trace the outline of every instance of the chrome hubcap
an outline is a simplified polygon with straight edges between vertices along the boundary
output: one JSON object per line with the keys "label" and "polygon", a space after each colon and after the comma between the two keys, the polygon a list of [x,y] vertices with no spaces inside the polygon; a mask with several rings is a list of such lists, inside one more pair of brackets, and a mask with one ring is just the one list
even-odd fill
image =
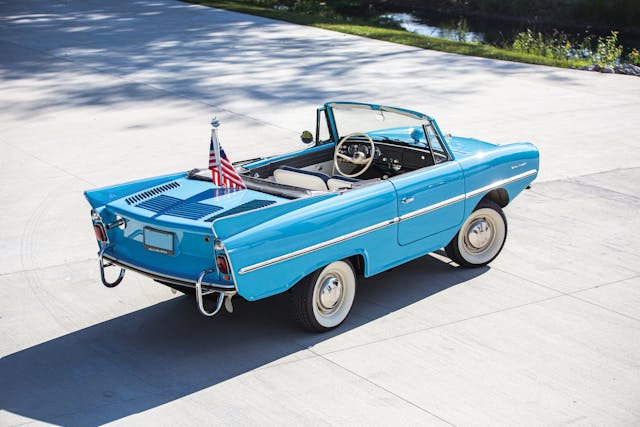
{"label": "chrome hubcap", "polygon": [[492,238],[492,230],[490,224],[484,219],[479,219],[472,223],[469,229],[467,236],[467,240],[472,248],[477,249],[482,249],[486,247],[490,242]]}
{"label": "chrome hubcap", "polygon": [[337,277],[331,275],[327,277],[321,285],[319,295],[319,308],[324,311],[334,309],[341,299],[343,291],[343,285]]}

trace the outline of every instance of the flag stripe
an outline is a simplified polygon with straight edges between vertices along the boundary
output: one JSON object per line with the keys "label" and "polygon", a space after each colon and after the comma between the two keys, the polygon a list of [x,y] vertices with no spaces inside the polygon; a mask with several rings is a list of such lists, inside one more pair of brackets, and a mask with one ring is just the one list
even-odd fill
{"label": "flag stripe", "polygon": [[220,154],[220,159],[216,159],[215,146],[213,145],[217,143],[212,135],[210,146],[209,164],[209,168],[212,172],[212,181],[217,186],[232,188],[246,189],[246,186],[228,158],[222,147],[218,146]]}

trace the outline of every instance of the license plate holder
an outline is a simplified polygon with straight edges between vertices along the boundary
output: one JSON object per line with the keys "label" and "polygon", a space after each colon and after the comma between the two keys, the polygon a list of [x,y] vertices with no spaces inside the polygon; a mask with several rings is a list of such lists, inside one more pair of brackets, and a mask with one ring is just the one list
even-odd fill
{"label": "license plate holder", "polygon": [[143,227],[143,242],[145,249],[152,251],[170,255],[174,255],[174,233],[160,230],[150,227]]}

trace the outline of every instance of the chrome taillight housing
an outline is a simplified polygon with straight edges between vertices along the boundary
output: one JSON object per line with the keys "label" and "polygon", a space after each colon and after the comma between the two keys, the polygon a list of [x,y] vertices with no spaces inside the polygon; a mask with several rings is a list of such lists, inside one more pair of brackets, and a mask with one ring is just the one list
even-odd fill
{"label": "chrome taillight housing", "polygon": [[219,272],[224,275],[228,275],[230,272],[229,264],[227,259],[226,256],[222,255],[217,255],[216,260],[216,265],[218,269]]}
{"label": "chrome taillight housing", "polygon": [[108,242],[108,239],[105,228],[102,223],[94,223],[93,227],[96,238],[99,242],[104,244]]}
{"label": "chrome taillight housing", "polygon": [[105,245],[109,243],[109,239],[107,233],[107,229],[101,217],[97,212],[98,211],[91,209],[91,216],[93,225],[94,233],[98,242],[102,245]]}

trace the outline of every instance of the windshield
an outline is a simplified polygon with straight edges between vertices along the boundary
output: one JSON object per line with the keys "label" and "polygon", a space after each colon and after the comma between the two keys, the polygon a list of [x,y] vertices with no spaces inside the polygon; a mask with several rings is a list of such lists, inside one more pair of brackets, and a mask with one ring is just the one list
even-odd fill
{"label": "windshield", "polygon": [[340,138],[355,132],[367,133],[374,140],[383,141],[388,140],[426,147],[426,140],[422,126],[429,123],[427,119],[417,114],[393,109],[389,107],[380,107],[376,109],[368,105],[352,104],[331,104],[332,110],[338,134]]}

